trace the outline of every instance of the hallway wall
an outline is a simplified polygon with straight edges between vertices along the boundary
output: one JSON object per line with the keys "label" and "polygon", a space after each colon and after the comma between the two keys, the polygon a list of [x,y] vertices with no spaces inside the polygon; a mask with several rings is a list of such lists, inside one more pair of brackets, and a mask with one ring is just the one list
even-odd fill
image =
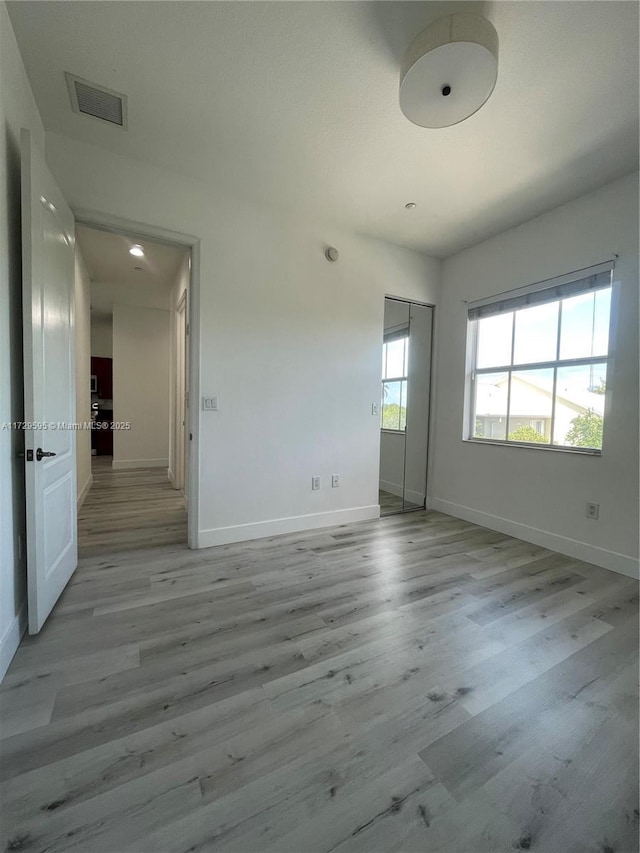
{"label": "hallway wall", "polygon": [[113,305],[113,422],[131,421],[131,430],[113,429],[114,449],[113,465],[114,469],[149,467],[168,467],[169,455],[169,311],[135,306]]}

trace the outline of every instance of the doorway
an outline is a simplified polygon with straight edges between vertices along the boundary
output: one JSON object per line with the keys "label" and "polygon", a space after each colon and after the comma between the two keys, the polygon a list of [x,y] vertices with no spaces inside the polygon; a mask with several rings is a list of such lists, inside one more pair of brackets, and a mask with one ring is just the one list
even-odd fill
{"label": "doorway", "polygon": [[[161,545],[187,543],[188,500],[187,483],[188,363],[188,315],[191,263],[190,247],[146,237],[127,230],[107,230],[83,223],[76,226],[76,374],[78,423],[90,421],[90,448],[84,435],[77,442],[78,516],[78,552],[80,557]],[[88,322],[89,353],[79,330]],[[90,392],[90,406],[87,411],[85,387]],[[88,316],[82,316],[83,305],[89,304]]]}
{"label": "doorway", "polygon": [[386,296],[385,300],[382,360],[381,427],[379,493],[381,516],[425,508],[428,458],[433,319],[433,306]]}

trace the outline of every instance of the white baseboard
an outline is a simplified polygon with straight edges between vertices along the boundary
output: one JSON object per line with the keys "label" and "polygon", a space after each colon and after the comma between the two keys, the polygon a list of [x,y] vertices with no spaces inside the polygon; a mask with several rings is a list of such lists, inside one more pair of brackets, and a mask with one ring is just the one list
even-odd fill
{"label": "white baseboard", "polygon": [[77,509],[80,510],[93,483],[93,476],[91,472],[85,484],[80,491],[78,495],[77,502]]}
{"label": "white baseboard", "polygon": [[27,626],[27,603],[25,599],[18,612],[11,622],[0,640],[0,682],[2,681],[17,650],[22,637],[26,630]]}
{"label": "white baseboard", "polygon": [[403,486],[400,484],[393,483],[389,481],[380,480],[379,485],[380,489],[396,496],[401,497],[403,496]]}
{"label": "white baseboard", "polygon": [[424,494],[409,490],[405,492],[402,485],[381,480],[379,484],[381,490],[388,492],[398,497],[403,497],[411,503],[418,505],[422,505],[425,500]]}
{"label": "white baseboard", "polygon": [[168,468],[168,458],[162,459],[144,459],[122,460],[112,460],[112,469],[117,470],[125,470],[143,468]]}
{"label": "white baseboard", "polygon": [[197,548],[204,548],[285,534],[379,518],[381,508],[377,505],[283,518],[247,524],[198,531]]}
{"label": "white baseboard", "polygon": [[638,560],[630,556],[581,542],[577,540],[477,510],[472,508],[436,498],[429,498],[428,508],[444,513],[549,549],[566,555],[636,579],[640,578]]}
{"label": "white baseboard", "polygon": [[423,492],[417,492],[407,489],[405,493],[405,499],[409,502],[416,505],[420,505],[424,504],[425,500],[425,496]]}

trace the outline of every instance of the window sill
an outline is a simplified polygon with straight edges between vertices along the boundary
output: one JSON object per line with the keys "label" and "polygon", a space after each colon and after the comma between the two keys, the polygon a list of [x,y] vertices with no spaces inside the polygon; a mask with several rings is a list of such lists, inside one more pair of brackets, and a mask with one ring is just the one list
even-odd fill
{"label": "window sill", "polygon": [[470,438],[466,438],[462,441],[472,444],[497,446],[504,447],[513,447],[559,453],[565,453],[599,457],[602,456],[602,450],[577,447],[567,447],[537,443],[533,443],[509,441],[510,442],[493,439]]}
{"label": "window sill", "polygon": [[406,435],[406,430],[398,430],[387,428],[381,428],[380,431],[381,433],[385,433],[393,435]]}

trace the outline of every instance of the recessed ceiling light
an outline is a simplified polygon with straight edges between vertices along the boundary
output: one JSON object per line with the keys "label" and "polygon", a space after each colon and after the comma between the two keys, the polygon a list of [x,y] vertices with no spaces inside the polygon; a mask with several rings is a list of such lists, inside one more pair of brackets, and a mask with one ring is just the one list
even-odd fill
{"label": "recessed ceiling light", "polygon": [[139,266],[134,266],[134,270],[141,271],[142,271],[143,268]]}
{"label": "recessed ceiling light", "polygon": [[142,247],[140,245],[136,244],[131,247],[129,251],[131,255],[138,257],[143,257],[144,255],[144,251]]}
{"label": "recessed ceiling light", "polygon": [[408,210],[411,210],[416,208],[416,204],[412,202],[405,204],[405,208]]}

